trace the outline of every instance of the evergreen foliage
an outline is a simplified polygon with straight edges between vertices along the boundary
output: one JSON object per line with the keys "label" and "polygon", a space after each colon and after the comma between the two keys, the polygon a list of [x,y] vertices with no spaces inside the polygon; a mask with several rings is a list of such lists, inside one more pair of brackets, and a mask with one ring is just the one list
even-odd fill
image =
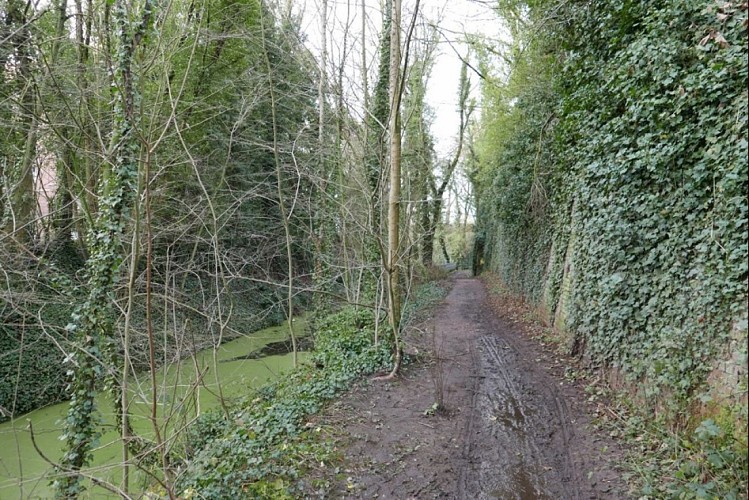
{"label": "evergreen foliage", "polygon": [[203,414],[194,428],[186,449],[193,450],[188,457],[189,465],[179,480],[178,489],[183,497],[226,499],[249,497],[263,497],[284,498],[290,494],[289,488],[299,472],[298,456],[306,451],[303,436],[305,419],[320,410],[325,402],[347,387],[358,377],[388,368],[392,361],[388,342],[374,343],[375,320],[371,311],[346,309],[322,319],[315,335],[316,350],[312,364],[303,367],[288,376],[261,389],[255,398],[237,406],[228,420],[219,413]]}
{"label": "evergreen foliage", "polygon": [[379,198],[383,180],[383,172],[387,162],[387,128],[390,111],[390,103],[388,93],[388,86],[390,78],[390,65],[392,10],[392,0],[385,0],[383,8],[383,19],[380,42],[377,80],[373,91],[371,111],[367,119],[367,132],[366,165],[369,184],[374,198]]}
{"label": "evergreen foliage", "polygon": [[[747,352],[747,89],[749,82],[746,3],[673,0],[658,2],[644,1],[533,2],[524,10],[505,7],[506,17],[518,16],[532,34],[521,37],[511,53],[516,63],[508,80],[495,86],[485,85],[484,128],[476,146],[481,164],[474,178],[480,193],[478,250],[483,252],[484,265],[496,271],[509,286],[542,308],[567,341],[568,349],[586,358],[592,366],[614,369],[629,383],[643,408],[658,409],[670,423],[687,421],[696,402],[726,390],[733,392],[730,402],[746,398],[746,376],[736,378]],[[726,358],[737,364],[727,374],[715,372]],[[746,423],[746,412],[737,405],[734,420]]]}

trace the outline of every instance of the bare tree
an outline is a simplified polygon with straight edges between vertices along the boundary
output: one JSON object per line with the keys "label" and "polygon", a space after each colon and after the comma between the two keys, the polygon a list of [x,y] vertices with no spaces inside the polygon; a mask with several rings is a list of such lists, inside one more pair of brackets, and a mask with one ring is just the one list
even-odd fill
{"label": "bare tree", "polygon": [[[451,181],[456,168],[460,161],[464,143],[465,135],[473,109],[469,102],[469,81],[467,75],[467,65],[465,61],[461,68],[459,91],[459,113],[460,117],[456,149],[444,168],[439,186],[432,175],[430,182],[431,199],[425,221],[425,232],[423,243],[422,257],[424,265],[431,265],[433,260],[434,242],[437,228],[441,220],[444,195]],[[449,262],[449,256],[445,257]],[[442,246],[445,254],[444,244]]]}

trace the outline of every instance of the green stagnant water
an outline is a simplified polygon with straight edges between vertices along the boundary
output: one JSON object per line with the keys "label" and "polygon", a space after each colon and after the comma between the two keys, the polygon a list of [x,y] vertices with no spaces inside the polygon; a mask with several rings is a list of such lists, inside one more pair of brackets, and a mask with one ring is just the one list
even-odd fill
{"label": "green stagnant water", "polygon": [[[224,398],[228,401],[251,394],[253,389],[293,368],[292,354],[270,355],[258,358],[252,355],[270,344],[288,339],[288,330],[285,325],[265,329],[224,344],[214,352],[210,348],[157,371],[157,411],[162,435],[168,440],[196,415],[219,405],[218,380]],[[34,411],[0,425],[0,496],[1,500],[49,498],[53,495],[48,481],[52,468],[32,445],[30,422],[38,449],[53,462],[62,457],[61,421],[66,415],[68,403],[61,403]],[[112,405],[104,394],[97,395],[97,405],[101,411],[106,431],[94,453],[94,462],[86,472],[120,487],[122,475],[121,461],[122,444],[113,428],[114,421]],[[151,419],[151,377],[147,373],[132,378],[130,383],[132,426],[137,434],[152,439],[154,435]],[[118,497],[102,488],[91,485],[87,480],[86,498]],[[132,472],[131,491],[143,490],[150,481],[138,472]],[[295,331],[300,335],[304,330],[304,320],[296,320]],[[196,384],[196,371],[201,374],[202,384]],[[299,361],[305,360],[306,352],[299,354]]]}

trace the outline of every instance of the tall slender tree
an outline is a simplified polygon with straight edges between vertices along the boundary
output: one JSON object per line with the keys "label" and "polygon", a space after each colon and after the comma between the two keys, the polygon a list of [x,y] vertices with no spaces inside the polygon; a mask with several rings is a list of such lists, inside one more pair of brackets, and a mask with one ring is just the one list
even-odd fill
{"label": "tall slender tree", "polygon": [[422,261],[421,256],[423,241],[429,213],[429,188],[434,172],[436,155],[434,149],[434,141],[429,128],[433,112],[426,101],[426,86],[432,64],[431,55],[434,45],[428,35],[421,44],[408,74],[403,106],[403,174],[407,200],[408,200],[406,220],[409,240],[408,249],[410,257],[419,257],[418,261]]}
{"label": "tall slender tree", "polygon": [[91,461],[92,448],[101,433],[94,396],[101,379],[107,379],[109,388],[119,387],[112,379],[115,368],[110,359],[116,351],[114,338],[113,303],[114,285],[118,277],[124,254],[120,242],[125,229],[127,217],[137,189],[138,166],[141,149],[137,108],[139,99],[138,75],[134,68],[134,58],[152,23],[154,5],[151,0],[146,0],[139,17],[134,21],[130,19],[128,6],[124,0],[119,0],[113,5],[114,27],[118,35],[117,46],[114,56],[114,133],[101,187],[100,202],[101,210],[90,238],[91,254],[86,265],[88,296],[74,314],[68,329],[78,340],[78,347],[72,358],[73,363],[70,404],[64,430],[67,449],[60,463],[55,489],[57,498],[76,498],[83,490],[81,469]]}
{"label": "tall slender tree", "polygon": [[386,266],[389,322],[393,332],[394,354],[394,362],[391,375],[396,374],[400,367],[402,356],[402,348],[400,344],[401,297],[400,276],[400,225],[401,181],[401,123],[400,118],[401,88],[401,48],[400,44],[401,0],[393,0],[392,7],[390,49],[390,63],[389,67],[390,77],[389,87],[390,107],[389,127],[390,139],[389,157],[390,161],[390,180],[388,204],[388,237]]}
{"label": "tall slender tree", "polygon": [[465,61],[461,68],[459,87],[459,124],[456,147],[451,157],[444,166],[439,184],[433,175],[430,179],[430,193],[431,197],[424,220],[425,234],[423,239],[422,258],[425,265],[433,265],[434,241],[438,226],[441,220],[445,192],[451,181],[456,168],[460,161],[465,139],[465,135],[473,109],[469,101],[470,87],[470,82],[467,75],[467,65]]}
{"label": "tall slender tree", "polygon": [[37,81],[34,70],[35,58],[30,17],[34,12],[27,3],[20,0],[8,0],[5,15],[7,49],[3,47],[0,71],[4,79],[0,96],[4,102],[16,102],[15,111],[9,110],[4,118],[9,121],[2,127],[7,130],[10,141],[6,141],[1,161],[0,173],[5,184],[2,188],[6,198],[2,212],[4,233],[20,244],[27,244],[32,241],[34,232],[33,222],[36,204],[34,193],[34,169],[36,157],[38,132],[38,118]]}
{"label": "tall slender tree", "polygon": [[[366,167],[371,191],[375,201],[379,200],[383,174],[388,157],[387,135],[392,101],[389,96],[389,87],[391,78],[392,26],[393,22],[392,17],[394,9],[393,0],[385,0],[384,5],[382,27],[380,38],[378,70],[377,80],[370,101],[371,109],[365,109],[367,116],[368,141],[366,151]],[[378,211],[375,215],[379,217]]]}

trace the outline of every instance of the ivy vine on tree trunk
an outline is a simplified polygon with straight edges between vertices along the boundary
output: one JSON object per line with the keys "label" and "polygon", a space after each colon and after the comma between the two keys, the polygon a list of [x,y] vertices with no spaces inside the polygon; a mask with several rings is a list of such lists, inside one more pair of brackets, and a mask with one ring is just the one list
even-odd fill
{"label": "ivy vine on tree trunk", "polygon": [[154,6],[153,0],[145,0],[140,18],[134,21],[130,21],[125,0],[118,0],[113,7],[114,28],[118,41],[114,55],[113,110],[114,126],[110,146],[110,161],[105,166],[100,188],[100,200],[99,213],[94,227],[89,236],[91,253],[86,265],[88,297],[76,310],[66,329],[77,338],[77,349],[65,360],[71,364],[70,405],[64,424],[65,453],[59,465],[54,485],[57,498],[75,498],[84,490],[81,470],[92,460],[92,450],[101,434],[95,400],[99,380],[103,379],[107,390],[117,393],[116,371],[113,331],[113,288],[119,274],[124,253],[121,244],[129,211],[137,190],[138,165],[141,148],[136,111],[138,105],[137,74],[132,70],[135,51],[143,41],[151,22]]}

